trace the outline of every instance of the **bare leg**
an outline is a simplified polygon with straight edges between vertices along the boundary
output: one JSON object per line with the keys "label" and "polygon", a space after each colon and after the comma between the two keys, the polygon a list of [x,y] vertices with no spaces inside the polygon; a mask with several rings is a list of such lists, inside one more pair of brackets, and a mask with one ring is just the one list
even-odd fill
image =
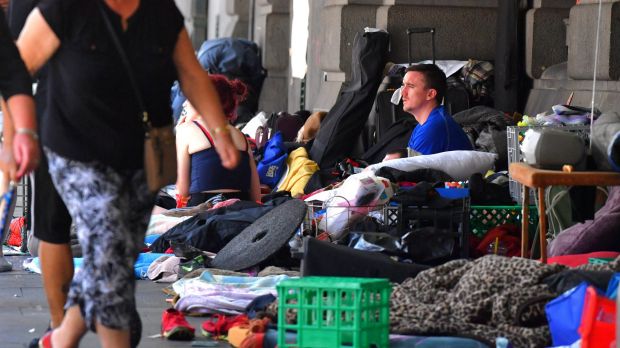
{"label": "bare leg", "polygon": [[130,348],[130,334],[129,330],[121,330],[111,329],[106,327],[99,323],[96,324],[97,333],[99,336],[100,341],[103,348]]}
{"label": "bare leg", "polygon": [[70,284],[73,277],[74,269],[71,249],[69,244],[57,244],[40,241],[39,248],[39,253],[44,289],[47,297],[51,319],[51,328],[59,327],[64,317],[64,309]]}
{"label": "bare leg", "polygon": [[57,348],[70,348],[77,347],[82,337],[87,331],[82,315],[78,306],[73,306],[68,309],[60,327],[59,327],[52,332],[52,347]]}

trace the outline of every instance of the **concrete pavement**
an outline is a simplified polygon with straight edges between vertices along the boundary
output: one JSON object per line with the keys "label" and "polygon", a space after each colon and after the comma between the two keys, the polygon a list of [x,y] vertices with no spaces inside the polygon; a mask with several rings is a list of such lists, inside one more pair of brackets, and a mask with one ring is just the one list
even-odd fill
{"label": "concrete pavement", "polygon": [[[13,272],[0,273],[0,348],[25,348],[33,338],[41,336],[49,325],[49,318],[47,304],[40,275],[28,272],[23,270],[22,264],[25,257],[21,256],[7,256],[8,260],[13,264],[14,268]],[[160,284],[145,280],[139,280],[137,286],[137,292],[136,296],[138,309],[143,323],[143,334],[139,347],[151,348],[176,347],[192,347],[192,341],[179,342],[169,341],[158,338],[148,337],[159,334],[161,315],[164,309],[170,307],[165,301],[166,296],[161,290],[168,284]],[[223,347],[231,347],[227,343],[208,340],[200,335],[200,325],[205,318],[193,317],[187,317],[188,321],[196,328],[197,336],[196,340],[204,345],[200,346]],[[97,337],[94,333],[88,333],[83,339],[80,347],[93,348],[100,347]]]}

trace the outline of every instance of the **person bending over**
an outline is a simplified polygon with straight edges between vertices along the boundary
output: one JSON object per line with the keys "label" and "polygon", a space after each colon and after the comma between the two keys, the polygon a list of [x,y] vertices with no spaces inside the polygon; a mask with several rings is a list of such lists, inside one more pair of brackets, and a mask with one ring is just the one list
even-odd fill
{"label": "person bending over", "polygon": [[455,150],[473,150],[472,145],[462,128],[456,123],[441,104],[447,88],[446,77],[442,70],[433,64],[419,64],[407,68],[403,81],[402,90],[403,110],[413,115],[419,124],[414,129],[408,144],[409,156],[416,155],[426,155]]}
{"label": "person bending over", "polygon": [[[213,148],[213,136],[207,129],[200,116],[187,100],[184,104],[176,134],[178,167],[177,182],[177,207],[194,206],[199,204],[220,193],[225,193],[225,197],[256,201],[260,200],[260,192],[258,175],[250,147],[244,135],[236,128],[230,125],[226,128],[231,132],[233,142],[241,156],[240,165],[232,170],[226,169],[220,165],[219,157]],[[234,122],[236,115],[236,109],[247,93],[247,88],[244,83],[238,80],[229,81],[224,75],[210,75],[222,103],[224,112],[229,122]]]}

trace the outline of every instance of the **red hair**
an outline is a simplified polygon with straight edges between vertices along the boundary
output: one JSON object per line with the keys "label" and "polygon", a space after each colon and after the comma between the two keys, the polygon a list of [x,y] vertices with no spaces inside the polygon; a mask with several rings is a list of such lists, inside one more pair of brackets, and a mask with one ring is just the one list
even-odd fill
{"label": "red hair", "polygon": [[218,74],[210,75],[209,76],[214,86],[218,93],[224,114],[229,121],[232,122],[237,118],[236,111],[238,104],[246,98],[248,91],[246,84],[239,80],[229,80],[226,76]]}

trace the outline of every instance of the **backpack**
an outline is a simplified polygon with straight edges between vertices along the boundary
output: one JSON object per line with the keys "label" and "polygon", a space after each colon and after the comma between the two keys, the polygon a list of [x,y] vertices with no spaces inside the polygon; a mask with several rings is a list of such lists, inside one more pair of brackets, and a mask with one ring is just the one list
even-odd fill
{"label": "backpack", "polygon": [[[230,79],[238,79],[244,82],[248,87],[248,95],[244,101],[240,103],[237,109],[237,123],[246,122],[253,117],[258,108],[258,100],[262,87],[266,72],[262,65],[262,60],[259,49],[256,43],[248,40],[235,38],[222,38],[204,41],[197,54],[197,58],[203,68],[212,74],[221,74]],[[186,99],[180,90],[178,83],[175,83],[172,89],[172,100],[173,114],[175,121],[179,118],[183,103]]]}
{"label": "backpack", "polygon": [[274,136],[266,143],[262,160],[258,163],[257,167],[260,183],[268,186],[272,188],[276,187],[277,184],[284,174],[287,168],[286,160],[288,156],[288,154],[284,146],[281,132],[276,132]]}

